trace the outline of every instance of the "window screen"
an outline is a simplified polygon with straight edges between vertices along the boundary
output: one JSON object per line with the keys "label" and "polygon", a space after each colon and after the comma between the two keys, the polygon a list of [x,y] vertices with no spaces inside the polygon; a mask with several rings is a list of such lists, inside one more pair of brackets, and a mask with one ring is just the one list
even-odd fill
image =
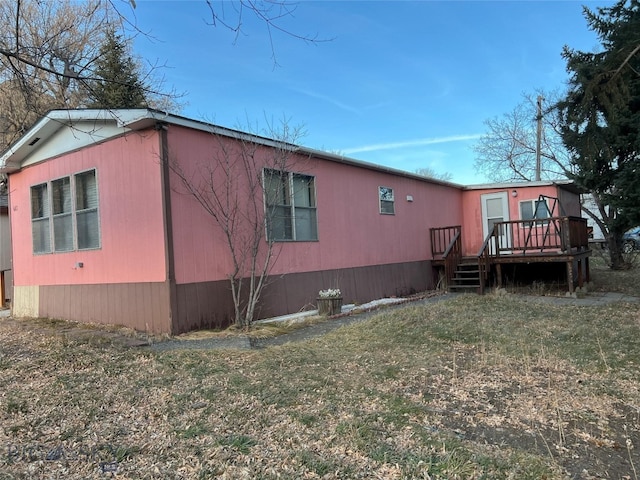
{"label": "window screen", "polygon": [[59,252],[73,250],[73,231],[70,178],[66,177],[51,182],[53,214],[54,251]]}
{"label": "window screen", "polygon": [[33,253],[49,253],[51,250],[50,227],[50,209],[47,184],[42,184],[31,187],[31,202],[32,224]]}
{"label": "window screen", "polygon": [[313,176],[304,175],[267,169],[264,173],[264,183],[266,207],[267,236],[270,241],[313,241],[318,239],[317,228],[315,184],[315,180]]}
{"label": "window screen", "polygon": [[31,187],[31,206],[33,253],[63,252],[86,249],[96,248],[100,247],[100,230],[98,210],[98,197],[96,175],[96,170],[91,170]]}
{"label": "window screen", "polygon": [[529,200],[520,202],[520,216],[521,220],[533,220],[546,219],[550,217],[550,213],[547,204],[545,200]]}
{"label": "window screen", "polygon": [[93,170],[75,175],[76,199],[76,213],[77,235],[78,249],[83,249],[98,248],[100,245],[97,184],[96,179],[96,172]]}

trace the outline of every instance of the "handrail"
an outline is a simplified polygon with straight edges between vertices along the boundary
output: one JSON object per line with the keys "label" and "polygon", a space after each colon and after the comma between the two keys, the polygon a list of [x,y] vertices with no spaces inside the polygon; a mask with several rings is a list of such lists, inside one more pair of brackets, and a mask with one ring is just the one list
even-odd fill
{"label": "handrail", "polygon": [[494,224],[494,227],[491,231],[487,236],[480,250],[477,255],[478,267],[479,271],[480,289],[481,296],[484,292],[485,283],[488,278],[490,263],[491,254],[489,248],[490,243],[496,231],[497,225],[498,224]]}
{"label": "handrail", "polygon": [[445,280],[447,285],[451,285],[456,269],[462,258],[461,227],[460,224],[455,226],[451,226],[435,228],[430,228],[430,234],[432,258],[442,260],[445,268]]}
{"label": "handrail", "polygon": [[431,252],[434,259],[439,256],[443,258],[445,252],[452,241],[453,237],[461,231],[461,225],[457,225],[455,226],[450,226],[434,228],[430,228]]}
{"label": "handrail", "polygon": [[458,242],[459,244],[458,240],[460,239],[461,235],[460,231],[458,231],[453,238],[447,247],[443,254],[443,258],[446,258],[451,252],[455,247]]}
{"label": "handrail", "polygon": [[486,251],[488,250],[489,243],[494,234],[495,230],[495,226],[494,224],[494,229],[491,230],[485,239],[484,242],[477,255],[479,258]]}
{"label": "handrail", "polygon": [[448,287],[451,283],[454,277],[456,269],[460,262],[462,257],[461,238],[461,233],[459,229],[451,240],[444,253],[443,257],[445,264],[445,276]]}

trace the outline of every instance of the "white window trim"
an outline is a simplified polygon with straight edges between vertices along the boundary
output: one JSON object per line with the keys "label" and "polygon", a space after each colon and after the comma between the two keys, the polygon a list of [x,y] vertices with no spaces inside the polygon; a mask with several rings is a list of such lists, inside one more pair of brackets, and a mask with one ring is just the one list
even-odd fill
{"label": "white window trim", "polygon": [[[546,212],[550,214],[549,204],[546,198],[541,200],[539,198],[524,200],[519,201],[519,212],[520,220],[526,222],[530,222],[525,226],[533,227],[547,225],[549,216],[543,218],[539,218],[535,217],[538,202],[544,202],[546,208]],[[529,219],[522,219],[522,204],[528,203],[532,206],[533,218]]]}
{"label": "white window trim", "polygon": [[[379,212],[382,215],[395,215],[395,197],[394,188],[381,185],[378,188]],[[387,202],[391,204],[393,212],[384,212],[382,206],[383,202]],[[391,199],[382,199],[382,189],[386,189],[391,192]]]}

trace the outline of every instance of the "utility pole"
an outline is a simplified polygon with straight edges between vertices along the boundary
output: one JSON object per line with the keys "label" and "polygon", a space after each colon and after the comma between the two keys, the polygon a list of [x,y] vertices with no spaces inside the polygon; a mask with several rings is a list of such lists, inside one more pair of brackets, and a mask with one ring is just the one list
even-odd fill
{"label": "utility pole", "polygon": [[542,103],[543,99],[542,95],[538,95],[537,100],[537,114],[536,118],[537,122],[536,154],[535,180],[540,182],[541,178],[541,150],[542,128],[542,121],[543,117],[542,112]]}

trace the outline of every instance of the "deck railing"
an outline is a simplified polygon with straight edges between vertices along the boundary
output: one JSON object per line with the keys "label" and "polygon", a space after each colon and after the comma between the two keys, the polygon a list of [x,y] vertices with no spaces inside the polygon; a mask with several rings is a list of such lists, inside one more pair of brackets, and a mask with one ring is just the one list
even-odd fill
{"label": "deck railing", "polygon": [[444,259],[446,285],[450,285],[454,276],[456,268],[460,262],[462,257],[461,226],[447,226],[449,227],[432,228],[430,230],[432,257],[435,259]]}
{"label": "deck railing", "polygon": [[443,255],[445,263],[445,272],[447,285],[450,286],[454,277],[456,269],[460,263],[462,258],[462,250],[461,233],[459,229],[453,238],[452,238],[450,243]]}
{"label": "deck railing", "polygon": [[587,220],[580,217],[564,216],[533,220],[520,220],[495,223],[493,229],[486,238],[477,256],[480,275],[480,293],[482,294],[489,275],[492,259],[501,255],[547,253],[567,253],[588,250]]}
{"label": "deck railing", "polygon": [[460,236],[461,226],[450,226],[434,228],[430,229],[431,248],[432,258],[437,259],[442,259],[446,251],[451,244],[455,236]]}
{"label": "deck railing", "polygon": [[[490,269],[494,259],[503,255],[533,255],[537,253],[569,253],[588,250],[588,243],[587,222],[585,218],[569,216],[561,216],[542,219],[496,222],[477,255],[480,284],[480,294],[484,293],[484,288],[489,278]],[[463,257],[460,225],[430,229],[432,259],[444,261],[446,283],[450,285],[454,277],[455,271]]]}
{"label": "deck railing", "polygon": [[579,217],[564,216],[542,219],[496,222],[492,231],[488,236],[478,255],[479,257],[488,251],[490,256],[499,256],[503,254],[525,254],[559,252],[566,252],[588,248],[587,220]]}
{"label": "deck railing", "polygon": [[494,231],[488,235],[483,244],[477,256],[478,261],[480,292],[479,290],[480,295],[484,295],[484,287],[488,279],[491,263],[491,258],[489,246],[492,239],[492,234],[497,230],[496,225],[494,225]]}

